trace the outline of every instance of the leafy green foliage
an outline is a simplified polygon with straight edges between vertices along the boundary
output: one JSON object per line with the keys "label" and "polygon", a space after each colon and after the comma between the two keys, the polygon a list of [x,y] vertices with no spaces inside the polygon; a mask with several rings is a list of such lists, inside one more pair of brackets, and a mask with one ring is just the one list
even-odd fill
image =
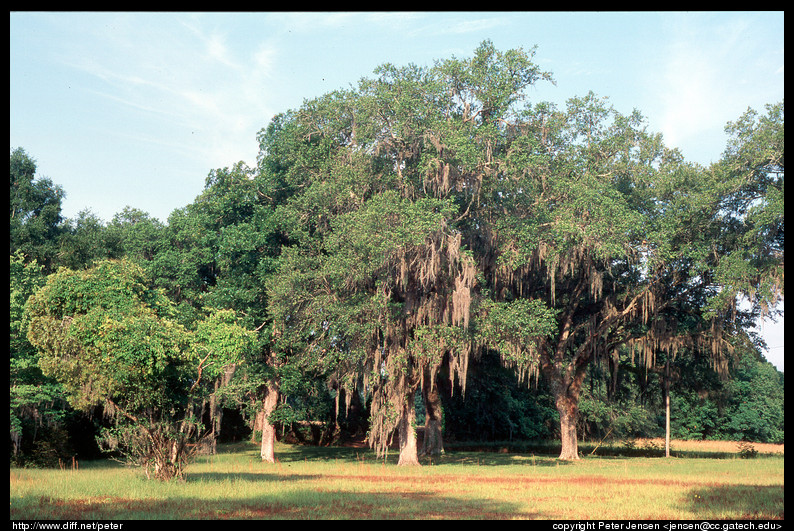
{"label": "leafy green foliage", "polygon": [[80,410],[99,405],[117,420],[117,427],[104,433],[111,449],[121,446],[136,464],[155,470],[155,476],[164,479],[180,476],[188,453],[188,443],[198,428],[191,403],[202,396],[202,373],[217,374],[223,367],[240,362],[253,346],[251,334],[239,327],[233,311],[214,312],[192,333],[174,321],[175,308],[161,291],[152,288],[142,268],[129,261],[102,261],[86,271],[61,270],[47,279],[47,283],[30,298],[26,306],[26,315],[29,320],[28,339],[40,352],[39,364],[45,375],[53,377],[61,384],[70,403]]}
{"label": "leafy green foliage", "polygon": [[784,397],[783,374],[777,371],[770,363],[753,359],[750,355],[742,359],[731,380],[725,383],[728,405],[724,414],[725,421],[720,425],[720,432],[723,437],[734,440],[782,443],[784,439]]}
{"label": "leafy green foliage", "polygon": [[141,263],[152,260],[163,248],[162,234],[165,228],[163,224],[156,219],[150,217],[148,213],[126,206],[122,211],[116,214],[107,226],[107,233],[105,237],[108,243],[109,251],[109,257],[116,258],[123,258]]}
{"label": "leafy green foliage", "polygon": [[224,368],[234,365],[244,363],[256,347],[254,334],[241,326],[239,317],[234,310],[214,310],[204,319],[199,322],[192,338],[192,344],[193,354],[199,361],[203,377],[216,378],[220,377]]}
{"label": "leafy green foliage", "polygon": [[35,259],[48,271],[52,269],[57,251],[58,238],[61,231],[59,225],[62,219],[61,212],[61,202],[64,196],[64,190],[47,178],[35,178],[36,163],[21,147],[11,151],[10,162],[10,253],[21,251],[28,261]]}
{"label": "leafy green foliage", "polygon": [[179,363],[187,344],[187,333],[167,319],[174,311],[162,294],[147,287],[143,271],[129,261],[103,261],[93,268],[82,272],[63,269],[48,278],[47,284],[28,301],[26,312],[30,320],[28,338],[41,352],[40,364],[44,373],[55,378],[61,382],[72,404],[80,409],[108,401],[120,401],[119,407],[132,414],[161,403],[170,386],[177,384],[170,370],[173,363]]}
{"label": "leafy green foliage", "polygon": [[61,237],[57,260],[60,266],[75,270],[90,266],[94,261],[120,254],[117,245],[117,234],[110,234],[103,222],[89,210],[79,212],[76,219],[66,219],[61,226],[63,233]]}
{"label": "leafy green foliage", "polygon": [[495,302],[486,298],[481,305],[480,325],[477,334],[477,341],[500,352],[504,365],[514,368],[521,379],[528,375],[534,375],[536,382],[539,375],[538,368],[538,354],[534,347],[538,341],[554,333],[556,326],[555,314],[539,299],[518,299],[507,302]]}
{"label": "leafy green foliage", "polygon": [[[43,375],[38,365],[39,354],[26,338],[27,326],[24,316],[24,305],[28,298],[45,283],[43,268],[35,260],[26,264],[21,252],[17,252],[10,257],[10,340],[9,344],[10,366],[9,376],[10,392],[10,433],[12,444],[12,458],[19,463],[29,461],[48,461],[33,455],[29,455],[31,447],[38,442],[39,446],[49,442],[41,436],[46,434],[46,430],[57,431],[62,428],[61,424],[66,414],[65,402],[62,397],[63,391],[56,381]],[[66,456],[55,453],[54,459]],[[51,447],[63,447],[63,443]]]}
{"label": "leafy green foliage", "polygon": [[762,116],[750,108],[738,121],[727,124],[726,131],[730,136],[727,148],[720,163],[715,166],[715,173],[725,191],[721,203],[725,238],[731,246],[721,249],[722,258],[716,268],[716,278],[724,288],[717,300],[742,295],[752,302],[754,311],[763,314],[774,314],[776,305],[783,295],[784,211],[784,106],[782,101],[766,107],[767,113]]}

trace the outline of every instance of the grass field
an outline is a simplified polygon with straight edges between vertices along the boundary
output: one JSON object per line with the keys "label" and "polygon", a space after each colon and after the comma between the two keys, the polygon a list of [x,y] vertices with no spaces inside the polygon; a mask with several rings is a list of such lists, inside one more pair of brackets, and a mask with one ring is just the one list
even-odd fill
{"label": "grass field", "polygon": [[[201,457],[188,468],[186,480],[170,482],[147,481],[140,472],[109,461],[79,463],[77,469],[67,466],[62,470],[10,469],[10,519],[86,520],[91,519],[569,519],[784,519],[784,460],[781,447],[764,448],[755,459],[692,457],[659,458],[649,457],[587,456],[573,464],[552,457],[521,453],[452,451],[419,467],[396,467],[396,455],[378,461],[368,449],[277,446],[278,464],[261,463],[256,445],[238,444],[221,446],[219,455]],[[698,456],[709,451],[700,443]]]}

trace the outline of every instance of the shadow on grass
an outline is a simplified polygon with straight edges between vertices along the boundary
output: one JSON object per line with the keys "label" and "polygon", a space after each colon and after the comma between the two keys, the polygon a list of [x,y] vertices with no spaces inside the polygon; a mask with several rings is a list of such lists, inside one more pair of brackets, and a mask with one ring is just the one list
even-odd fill
{"label": "shadow on grass", "polygon": [[744,519],[784,519],[784,487],[775,485],[770,486],[762,485],[728,485],[720,486],[697,487],[691,490],[684,504],[686,509],[695,513],[699,517],[716,519],[721,518],[726,514],[732,515],[731,518]]}
{"label": "shadow on grass", "polygon": [[458,465],[481,466],[519,466],[523,465],[528,466],[556,467],[574,464],[574,462],[561,460],[556,457],[544,456],[536,456],[532,454],[519,454],[483,452],[450,451],[439,457],[428,458],[428,464],[433,465]]}
{"label": "shadow on grass", "polygon": [[133,520],[156,519],[206,520],[219,519],[335,519],[358,520],[397,519],[483,519],[542,518],[538,513],[519,513],[516,504],[488,499],[445,497],[432,492],[419,490],[351,492],[319,489],[289,490],[268,495],[230,499],[205,499],[192,497],[164,499],[96,498],[63,500],[49,497],[12,504],[10,514],[11,520],[107,520],[116,519]]}
{"label": "shadow on grass", "polygon": [[[378,458],[374,451],[368,448],[348,447],[326,447],[291,445],[286,445],[276,450],[276,458],[280,463],[338,461],[345,463],[383,463],[396,466],[399,459],[398,451],[389,451],[385,458]],[[566,465],[572,463],[547,455],[537,455],[526,453],[513,453],[481,451],[451,450],[440,456],[423,456],[419,458],[420,464],[424,466],[455,464],[482,466],[496,466],[524,464],[542,466],[553,466]]]}
{"label": "shadow on grass", "polygon": [[294,481],[301,481],[322,479],[323,475],[313,474],[293,474],[277,472],[270,473],[244,472],[192,472],[188,471],[185,475],[184,481],[187,483],[207,483],[233,481],[252,482],[275,482],[286,483]]}
{"label": "shadow on grass", "polygon": [[374,451],[368,448],[340,447],[331,446],[327,447],[292,445],[276,449],[276,458],[283,463],[289,462],[318,461],[323,461],[338,460],[348,462],[382,462],[384,459],[378,459]]}
{"label": "shadow on grass", "polygon": [[[493,467],[525,465],[530,466],[547,466],[554,467],[573,463],[555,458],[542,456],[537,457],[523,454],[503,454],[480,452],[447,452],[440,456],[423,456],[419,458],[420,466],[460,465]],[[384,464],[396,467],[399,459],[397,452],[391,452],[384,458],[379,458],[370,450],[346,451],[335,452],[333,448],[323,453],[303,450],[277,454],[277,459],[282,463],[297,462],[338,461],[345,463],[355,463]]]}

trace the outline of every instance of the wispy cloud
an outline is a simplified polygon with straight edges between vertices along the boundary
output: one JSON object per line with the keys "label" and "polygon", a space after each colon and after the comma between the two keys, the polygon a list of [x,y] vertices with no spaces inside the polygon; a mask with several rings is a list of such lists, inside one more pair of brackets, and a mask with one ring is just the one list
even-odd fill
{"label": "wispy cloud", "polygon": [[425,35],[437,36],[442,35],[454,36],[485,32],[509,24],[509,18],[501,16],[491,16],[474,19],[467,18],[454,13],[440,13],[441,16],[425,17],[415,17],[410,21],[412,25],[406,25],[405,30],[410,36],[416,38]]}
{"label": "wispy cloud", "polygon": [[442,33],[451,34],[455,34],[474,33],[492,29],[503,25],[507,22],[503,17],[488,17],[474,20],[466,20],[458,21],[452,20],[449,25],[442,25],[439,29]]}
{"label": "wispy cloud", "polygon": [[[700,17],[681,15],[670,24],[670,40],[662,55],[663,59],[649,79],[659,110],[659,126],[667,144],[676,148],[684,143],[705,145],[709,141],[723,142],[722,129],[727,121],[735,119],[749,106],[758,106],[771,102],[781,84],[758,82],[774,76],[782,58],[774,58],[765,48],[761,48],[751,34],[758,31],[750,19],[737,14],[736,18],[725,19],[721,24],[712,24],[705,30]],[[720,152],[716,151],[713,158],[717,158]]]}
{"label": "wispy cloud", "polygon": [[349,12],[341,11],[334,12],[282,12],[268,13],[269,17],[278,22],[278,26],[286,30],[299,32],[306,31],[315,31],[319,29],[336,29],[340,30],[346,27],[367,26],[382,28],[404,28],[427,15],[421,12],[390,12],[386,11],[362,12],[353,11]]}
{"label": "wispy cloud", "polygon": [[661,102],[664,109],[661,126],[663,134],[670,145],[675,146],[687,137],[700,134],[703,128],[712,124],[711,116],[719,110],[720,101],[723,95],[713,63],[714,59],[707,51],[699,50],[682,42],[673,47],[662,72],[663,79]]}
{"label": "wispy cloud", "polygon": [[228,46],[225,34],[203,28],[201,19],[191,16],[176,20],[158,19],[147,25],[135,18],[114,19],[112,32],[105,27],[93,32],[91,39],[63,51],[63,62],[93,77],[102,83],[87,83],[85,90],[108,101],[144,112],[138,126],[149,130],[146,138],[154,138],[164,130],[179,129],[183,144],[180,151],[190,153],[209,168],[232,164],[238,160],[253,163],[256,154],[255,137],[257,131],[273,113],[267,102],[267,81],[274,62],[274,50],[263,46],[255,53],[237,54]]}

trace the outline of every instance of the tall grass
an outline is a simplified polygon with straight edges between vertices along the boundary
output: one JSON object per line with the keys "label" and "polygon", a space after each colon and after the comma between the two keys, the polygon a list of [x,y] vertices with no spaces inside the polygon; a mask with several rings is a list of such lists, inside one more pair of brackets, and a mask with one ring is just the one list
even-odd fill
{"label": "tall grass", "polygon": [[202,457],[187,469],[185,481],[160,482],[146,480],[139,471],[103,461],[80,463],[79,469],[48,470],[10,469],[11,519],[264,519],[648,519],[783,518],[783,455],[744,459],[616,457],[589,456],[574,464],[535,454],[453,451],[437,459],[425,460],[422,467],[396,467],[396,455],[378,461],[368,450],[349,448],[321,448],[278,445],[276,465],[261,463],[256,446],[243,444],[222,446],[219,455]]}

